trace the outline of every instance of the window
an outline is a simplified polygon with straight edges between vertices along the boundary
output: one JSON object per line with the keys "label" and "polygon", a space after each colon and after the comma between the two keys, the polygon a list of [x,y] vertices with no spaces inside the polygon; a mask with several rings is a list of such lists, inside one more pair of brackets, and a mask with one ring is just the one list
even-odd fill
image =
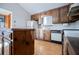
{"label": "window", "polygon": [[5,27],[5,24],[4,17],[0,17],[0,27]]}

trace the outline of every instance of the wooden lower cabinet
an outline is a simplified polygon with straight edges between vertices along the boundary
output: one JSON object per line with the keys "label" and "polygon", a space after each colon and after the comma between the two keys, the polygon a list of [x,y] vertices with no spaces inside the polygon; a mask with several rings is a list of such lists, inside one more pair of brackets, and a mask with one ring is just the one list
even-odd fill
{"label": "wooden lower cabinet", "polygon": [[50,30],[44,30],[44,39],[42,40],[51,41],[51,35]]}
{"label": "wooden lower cabinet", "polygon": [[33,34],[34,30],[32,29],[13,29],[13,41],[12,54],[15,55],[30,55],[34,54],[34,38],[33,36],[34,32]]}

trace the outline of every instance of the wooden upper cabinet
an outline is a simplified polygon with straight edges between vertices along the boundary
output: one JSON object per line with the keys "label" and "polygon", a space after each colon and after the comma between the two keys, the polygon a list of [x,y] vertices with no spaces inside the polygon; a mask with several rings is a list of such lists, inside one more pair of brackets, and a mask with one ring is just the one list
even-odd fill
{"label": "wooden upper cabinet", "polygon": [[43,12],[41,13],[40,14],[41,18],[44,18],[42,17],[47,16],[47,12]]}
{"label": "wooden upper cabinet", "polygon": [[40,19],[40,22],[45,15],[46,17],[46,12],[41,12],[43,13],[38,13],[31,16],[31,20],[34,20],[39,22]]}
{"label": "wooden upper cabinet", "polygon": [[46,12],[47,17],[48,16],[51,16],[53,14],[51,12],[53,11],[50,10]]}
{"label": "wooden upper cabinet", "polygon": [[31,16],[31,19],[37,21],[39,20],[40,16],[40,14],[35,14]]}
{"label": "wooden upper cabinet", "polygon": [[32,15],[31,18],[32,20],[36,20],[37,22],[38,19],[36,15]]}
{"label": "wooden upper cabinet", "polygon": [[63,6],[65,7],[61,7],[59,11],[60,11],[60,23],[68,23],[69,21],[69,17],[67,16],[69,8],[69,6]]}
{"label": "wooden upper cabinet", "polygon": [[52,21],[53,19],[53,22],[51,22],[55,24],[60,22],[59,17],[59,9],[55,9],[51,11],[51,14],[53,18]]}
{"label": "wooden upper cabinet", "polygon": [[36,14],[32,15],[32,19],[34,20],[38,20],[45,16],[52,16],[53,17],[52,21],[54,21],[51,23],[55,24],[62,23],[68,23],[70,18],[71,17],[67,16],[69,9],[69,5],[65,5],[67,6],[60,7],[55,9],[53,9],[43,12]]}
{"label": "wooden upper cabinet", "polygon": [[11,23],[11,15],[6,15],[4,16],[5,18],[5,26],[6,28],[10,28],[11,24],[10,21]]}

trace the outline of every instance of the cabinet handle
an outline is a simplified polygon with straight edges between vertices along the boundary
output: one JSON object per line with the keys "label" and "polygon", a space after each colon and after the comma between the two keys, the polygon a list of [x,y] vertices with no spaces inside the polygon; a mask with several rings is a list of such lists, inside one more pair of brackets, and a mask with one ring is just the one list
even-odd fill
{"label": "cabinet handle", "polygon": [[27,45],[31,44],[27,41],[24,43]]}
{"label": "cabinet handle", "polygon": [[27,45],[31,44],[28,42],[29,41],[24,40],[22,40],[22,44]]}
{"label": "cabinet handle", "polygon": [[14,37],[14,41],[17,41],[16,37],[15,39]]}

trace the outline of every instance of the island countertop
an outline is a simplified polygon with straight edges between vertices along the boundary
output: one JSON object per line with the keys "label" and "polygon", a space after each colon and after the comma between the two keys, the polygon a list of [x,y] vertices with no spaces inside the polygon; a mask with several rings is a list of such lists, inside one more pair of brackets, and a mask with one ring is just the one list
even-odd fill
{"label": "island countertop", "polygon": [[[79,55],[79,37],[67,37],[68,43],[69,51],[72,50],[74,53],[73,54]],[[71,47],[72,49],[70,49]]]}

